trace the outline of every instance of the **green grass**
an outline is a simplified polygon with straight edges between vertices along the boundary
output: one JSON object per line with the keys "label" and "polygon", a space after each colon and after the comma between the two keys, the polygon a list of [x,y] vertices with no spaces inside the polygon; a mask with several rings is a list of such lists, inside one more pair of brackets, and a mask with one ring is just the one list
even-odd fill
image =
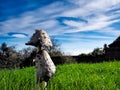
{"label": "green grass", "polygon": [[[120,62],[103,62],[105,63],[91,64],[71,64],[67,65],[57,66],[57,71],[55,75],[49,83],[48,88],[47,90],[120,90]],[[0,90],[34,90],[35,76],[35,68],[33,67],[29,67],[31,68],[27,68],[18,70],[4,70],[0,71]]]}

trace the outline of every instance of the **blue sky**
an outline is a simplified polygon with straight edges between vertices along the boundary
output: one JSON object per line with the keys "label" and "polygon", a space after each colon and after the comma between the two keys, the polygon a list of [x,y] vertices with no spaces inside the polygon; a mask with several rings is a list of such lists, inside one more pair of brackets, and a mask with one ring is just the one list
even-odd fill
{"label": "blue sky", "polygon": [[120,0],[0,0],[0,17],[1,15],[0,22],[0,43],[1,45],[4,41],[5,42],[9,45],[16,45],[16,49],[21,49],[28,46],[23,45],[29,40],[29,39],[34,32],[35,29],[42,29],[46,30],[49,35],[53,38],[57,39],[61,44],[61,50],[67,54],[73,55],[77,55],[81,53],[87,53],[91,52],[94,48],[100,47],[101,49],[105,43],[108,44],[112,43],[120,34]]}

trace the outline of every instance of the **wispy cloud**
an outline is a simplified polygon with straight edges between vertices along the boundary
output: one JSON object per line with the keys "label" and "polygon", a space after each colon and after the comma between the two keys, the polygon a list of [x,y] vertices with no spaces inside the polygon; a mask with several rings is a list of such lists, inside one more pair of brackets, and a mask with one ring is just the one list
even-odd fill
{"label": "wispy cloud", "polygon": [[21,38],[25,38],[27,36],[23,34],[13,34],[12,37]]}
{"label": "wispy cloud", "polygon": [[[60,10],[64,10],[64,8],[55,8],[63,5],[62,4],[61,2],[56,2],[54,3],[53,3],[47,6],[40,8],[37,9],[33,11],[29,11],[22,14],[18,17],[12,18],[2,22],[0,22],[1,30],[1,32],[5,33],[11,31],[13,32],[17,30],[21,32],[25,32],[26,29],[28,34],[29,32],[29,34],[31,33],[30,30],[34,30],[36,28],[40,28],[49,29],[56,26],[57,22],[53,17],[52,19],[52,15],[57,14],[55,13],[62,11]],[[14,26],[14,30],[13,28]]]}
{"label": "wispy cloud", "polygon": [[[117,19],[120,17],[119,15],[120,13],[118,12],[119,10],[111,12],[108,12],[114,8],[115,9],[116,9],[120,8],[120,7],[117,6],[120,5],[120,1],[116,0],[117,1],[112,1],[108,3],[107,2],[109,1],[107,0],[103,0],[99,1],[97,0],[95,1],[93,0],[93,3],[92,1],[89,3],[83,6],[82,8],[80,7],[64,13],[61,15],[72,17],[79,17],[87,21],[87,22],[88,23],[75,21],[67,20],[66,20],[62,22],[69,26],[76,27],[76,28],[72,30],[68,30],[68,32],[73,32],[71,33],[76,32],[82,31],[97,30],[102,30],[102,29],[110,26],[111,24],[116,23],[120,21],[120,19]],[[116,14],[114,13],[117,12]],[[105,4],[107,3],[107,5]]]}
{"label": "wispy cloud", "polygon": [[[1,23],[2,29],[3,30],[9,32],[7,31],[12,31],[20,30],[20,31],[24,32],[23,28],[24,29],[28,28],[32,30],[35,28],[43,28],[49,30],[56,29],[56,26],[58,26],[58,31],[60,27],[61,27],[65,28],[65,33],[66,32],[75,32],[91,30],[99,30],[104,28],[107,27],[112,24],[120,21],[120,20],[114,18],[120,17],[119,16],[119,11],[118,13],[114,15],[114,14],[111,15],[107,14],[108,11],[116,8],[119,8],[120,1],[118,0],[110,0],[112,1],[106,0],[100,0],[102,1],[94,0],[88,2],[90,3],[86,2],[89,0],[82,1],[80,0],[80,1],[78,0],[78,3],[77,3],[73,0],[74,1],[70,1],[70,3],[77,4],[77,6],[74,5],[73,6],[71,10],[69,7],[73,5],[71,5],[72,4],[64,6],[64,2],[55,2],[49,5],[38,9],[33,11],[29,11],[24,13],[20,15],[20,17],[15,18],[5,21]],[[57,21],[56,18],[60,17],[64,17],[62,16],[69,17],[77,17],[82,18],[82,19],[87,21],[87,23],[83,22],[76,21],[72,20],[64,20],[62,23],[66,24],[68,26],[61,26],[60,23],[62,22]],[[72,29],[68,28],[68,27],[73,27]],[[13,27],[15,27],[15,29],[13,30]],[[68,30],[66,30],[67,27]],[[74,28],[76,29],[73,29]]]}

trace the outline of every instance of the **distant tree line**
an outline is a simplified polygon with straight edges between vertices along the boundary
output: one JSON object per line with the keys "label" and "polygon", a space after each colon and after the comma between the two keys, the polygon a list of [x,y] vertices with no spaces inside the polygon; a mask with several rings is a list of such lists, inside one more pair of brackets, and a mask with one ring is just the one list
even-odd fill
{"label": "distant tree line", "polygon": [[95,49],[91,52],[87,54],[83,53],[77,56],[83,57],[86,56],[94,56],[103,55],[104,53],[103,49],[101,48],[93,48]]}
{"label": "distant tree line", "polygon": [[27,65],[29,61],[29,65],[30,64],[33,64],[31,63],[31,59],[30,58],[33,51],[33,49],[29,47],[21,50],[19,51],[18,52],[15,48],[15,46],[7,46],[6,42],[5,44],[4,42],[0,47],[0,68],[11,68],[9,69],[14,68],[19,68],[23,66],[25,61],[28,60],[28,62],[25,64]]}
{"label": "distant tree line", "polygon": [[[12,69],[13,68],[21,68],[25,67],[32,66],[34,65],[33,60],[36,56],[36,49],[34,48],[30,48],[32,47],[25,48],[19,51],[16,50],[15,46],[8,46],[7,43],[2,43],[0,47],[0,67],[1,69],[6,68]],[[71,63],[73,60],[73,62],[75,61],[71,58],[73,57],[63,57],[63,54],[60,49],[60,44],[56,39],[52,39],[53,47],[52,47],[50,52],[49,53],[52,58],[54,57],[58,57],[62,58],[62,61],[59,62],[66,63]]]}
{"label": "distant tree line", "polygon": [[[14,68],[20,68],[32,66],[34,65],[33,60],[36,56],[36,48],[30,48],[32,47],[25,48],[19,51],[17,51],[15,46],[9,46],[5,43],[3,43],[2,45],[1,43],[0,50],[0,69],[7,68],[11,69]],[[50,52],[49,53],[53,61],[56,65],[59,64],[64,64],[79,63],[83,62],[92,63],[107,61],[109,60],[105,58],[104,50],[101,48],[96,48],[91,52],[87,54],[85,54],[83,53],[77,56],[65,56],[63,52],[62,52],[60,48],[61,48],[60,45],[61,45],[56,39],[52,39],[53,47],[52,47]]]}

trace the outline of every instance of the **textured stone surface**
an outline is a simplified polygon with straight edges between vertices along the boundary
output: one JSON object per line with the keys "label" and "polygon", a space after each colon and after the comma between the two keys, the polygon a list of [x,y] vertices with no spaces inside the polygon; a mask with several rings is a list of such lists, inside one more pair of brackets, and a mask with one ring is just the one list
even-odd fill
{"label": "textured stone surface", "polygon": [[25,44],[27,45],[39,46],[37,45],[45,46],[52,47],[52,44],[50,38],[46,32],[47,31],[41,30],[36,30],[35,32],[28,43]]}
{"label": "textured stone surface", "polygon": [[52,47],[52,43],[49,36],[48,35],[44,30],[36,30],[35,32],[28,43],[25,44],[28,45],[32,45],[36,47],[37,47],[37,51],[36,58],[34,60],[36,68],[36,81],[37,85],[38,83],[43,81],[48,82],[50,78],[51,79],[52,78],[56,71],[56,68],[51,58],[48,53],[49,52],[51,47]]}
{"label": "textured stone surface", "polygon": [[51,77],[55,74],[56,68],[49,55],[47,51],[45,49],[44,51],[43,49],[42,54],[37,54],[36,57],[35,61],[36,71],[36,76],[38,81],[40,78],[40,83],[41,81],[45,81],[48,82]]}

